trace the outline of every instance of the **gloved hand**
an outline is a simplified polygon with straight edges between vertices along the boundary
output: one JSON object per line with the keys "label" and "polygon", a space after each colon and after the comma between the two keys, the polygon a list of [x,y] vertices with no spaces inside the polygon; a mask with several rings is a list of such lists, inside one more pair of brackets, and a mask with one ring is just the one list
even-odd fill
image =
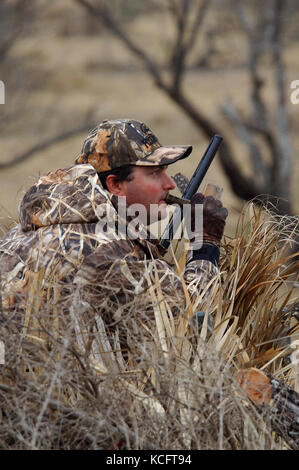
{"label": "gloved hand", "polygon": [[191,199],[191,229],[194,230],[196,213],[196,204],[203,204],[203,222],[202,245],[213,245],[219,247],[221,242],[228,214],[228,210],[224,208],[222,202],[216,199],[212,196],[205,196],[201,193],[196,193]]}

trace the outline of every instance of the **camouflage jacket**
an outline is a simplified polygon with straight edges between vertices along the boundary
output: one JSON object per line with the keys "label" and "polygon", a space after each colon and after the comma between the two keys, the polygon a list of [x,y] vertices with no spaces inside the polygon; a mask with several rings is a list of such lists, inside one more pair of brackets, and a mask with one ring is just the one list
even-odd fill
{"label": "camouflage jacket", "polygon": [[[157,240],[148,240],[146,236],[132,237],[128,228],[128,221],[121,221],[111,194],[104,190],[94,168],[88,164],[83,164],[64,169],[59,169],[39,178],[38,182],[27,191],[20,205],[19,212],[19,224],[12,228],[0,242],[0,268],[2,288],[2,305],[4,309],[32,310],[33,302],[46,302],[53,305],[53,298],[63,300],[59,307],[59,318],[63,312],[63,305],[67,305],[68,316],[74,309],[89,310],[99,313],[104,322],[115,324],[125,317],[138,310],[138,302],[143,305],[143,309],[149,317],[152,306],[152,298],[149,294],[149,287],[155,285],[157,280],[163,296],[174,313],[178,310],[187,308],[186,286],[191,294],[202,292],[219,270],[209,261],[202,260],[190,261],[187,265],[183,276],[178,275],[173,267],[164,260]],[[146,227],[141,227],[141,233],[148,233]],[[43,299],[36,300],[36,294]],[[114,226],[119,230],[111,230]]]}

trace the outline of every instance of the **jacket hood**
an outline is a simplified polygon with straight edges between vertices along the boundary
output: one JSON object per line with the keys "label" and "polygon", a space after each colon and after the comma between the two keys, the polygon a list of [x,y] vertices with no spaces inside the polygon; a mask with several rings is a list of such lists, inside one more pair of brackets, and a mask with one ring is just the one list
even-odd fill
{"label": "jacket hood", "polygon": [[28,190],[20,204],[19,211],[19,221],[23,231],[37,230],[37,228],[60,224],[88,223],[95,222],[99,220],[97,213],[98,206],[110,200],[111,196],[108,192],[104,190],[94,168],[90,165],[86,164],[82,164],[63,169],[59,169],[39,178],[38,182]]}

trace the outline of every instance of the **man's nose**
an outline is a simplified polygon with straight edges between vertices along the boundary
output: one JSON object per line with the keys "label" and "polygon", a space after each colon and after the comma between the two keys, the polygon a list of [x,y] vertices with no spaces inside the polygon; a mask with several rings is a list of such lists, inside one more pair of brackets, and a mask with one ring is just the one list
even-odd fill
{"label": "man's nose", "polygon": [[172,178],[165,174],[165,176],[163,184],[163,188],[167,190],[170,190],[175,189],[176,185]]}

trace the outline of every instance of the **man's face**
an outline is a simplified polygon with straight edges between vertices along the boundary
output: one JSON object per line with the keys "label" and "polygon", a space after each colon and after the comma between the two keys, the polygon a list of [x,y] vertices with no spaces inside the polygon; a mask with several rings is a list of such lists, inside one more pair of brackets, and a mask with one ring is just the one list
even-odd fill
{"label": "man's face", "polygon": [[166,174],[167,166],[159,167],[140,167],[136,166],[133,171],[133,178],[129,181],[122,181],[122,195],[126,197],[126,202],[127,206],[131,206],[134,204],[142,204],[145,208],[147,215],[147,222],[154,222],[167,216],[167,205],[165,201],[168,192],[176,187],[175,182]]}

